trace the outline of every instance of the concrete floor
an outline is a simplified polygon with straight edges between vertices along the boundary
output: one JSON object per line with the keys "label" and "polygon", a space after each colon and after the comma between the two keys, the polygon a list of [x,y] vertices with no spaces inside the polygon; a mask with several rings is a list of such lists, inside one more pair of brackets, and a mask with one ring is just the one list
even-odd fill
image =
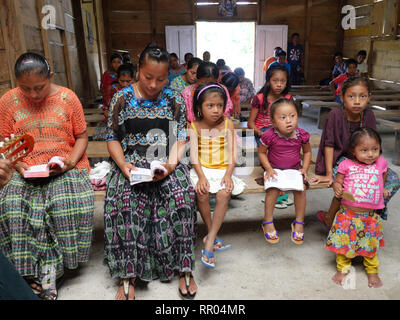
{"label": "concrete floor", "polygon": [[[199,287],[196,299],[227,300],[312,299],[400,299],[400,257],[399,253],[400,231],[400,195],[396,194],[389,206],[389,218],[384,223],[384,232],[386,247],[379,250],[380,274],[384,286],[378,289],[368,288],[367,279],[361,260],[353,262],[356,272],[356,285],[354,290],[346,290],[332,282],[331,278],[336,270],[335,255],[324,248],[328,230],[317,219],[315,214],[318,210],[327,209],[333,194],[332,189],[307,191],[307,202],[305,236],[305,243],[301,246],[294,245],[290,239],[290,225],[295,216],[293,207],[275,212],[275,225],[280,234],[280,242],[275,245],[267,243],[264,239],[260,224],[263,217],[263,194],[245,195],[231,201],[226,218],[219,234],[224,241],[232,245],[231,249],[224,252],[216,253],[216,267],[213,271],[202,265],[199,260],[202,242],[198,241],[196,248],[196,265],[194,276]],[[90,261],[82,266],[76,271],[69,273],[59,291],[59,300],[113,300],[117,289],[117,281],[110,278],[108,269],[103,263],[103,204],[97,203],[95,213],[95,236]],[[136,288],[136,300],[179,300],[178,287],[178,276],[168,283],[162,283],[156,280],[148,284],[139,282]],[[391,164],[393,156],[394,136],[392,132],[382,133],[384,154],[392,168],[400,175],[400,167]],[[311,132],[320,132],[315,125],[315,121],[305,119],[302,127]],[[199,229],[198,239],[202,239],[205,234],[205,225],[198,215]]]}

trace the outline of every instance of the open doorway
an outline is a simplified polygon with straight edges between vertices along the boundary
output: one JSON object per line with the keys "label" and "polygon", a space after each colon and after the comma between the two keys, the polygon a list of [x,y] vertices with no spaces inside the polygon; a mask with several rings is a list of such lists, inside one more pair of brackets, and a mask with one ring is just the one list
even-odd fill
{"label": "open doorway", "polygon": [[255,22],[196,22],[197,46],[197,56],[201,58],[204,51],[209,51],[211,55],[211,61],[215,63],[219,59],[225,59],[226,65],[230,67],[232,71],[236,68],[240,67],[244,69],[246,78],[254,81],[255,37]]}

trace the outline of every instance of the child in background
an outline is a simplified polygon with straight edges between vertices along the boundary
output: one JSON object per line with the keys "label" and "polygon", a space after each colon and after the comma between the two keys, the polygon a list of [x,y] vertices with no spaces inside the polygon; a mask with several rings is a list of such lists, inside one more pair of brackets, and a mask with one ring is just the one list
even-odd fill
{"label": "child in background", "polygon": [[358,74],[361,76],[368,78],[368,65],[366,61],[367,53],[365,50],[361,50],[357,53],[356,60],[358,64],[357,69]]}
{"label": "child in background", "polygon": [[[124,64],[119,67],[117,71],[117,75],[116,80],[112,82],[110,86],[108,86],[106,90],[107,90],[106,95],[112,98],[114,94],[133,83],[135,78],[135,70],[136,68],[129,64]],[[106,138],[109,109],[108,106],[104,111],[104,115],[105,117],[102,122],[97,125],[96,129],[93,134],[93,141],[105,141]]]}
{"label": "child in background", "polygon": [[[278,53],[283,50],[281,47],[275,47],[274,49],[273,56],[268,58],[264,63],[263,67],[263,71],[266,72],[272,63],[276,62],[278,59]],[[285,62],[287,62],[286,60]]]}
{"label": "child in background", "polygon": [[[209,232],[204,239],[205,248],[201,254],[201,263],[210,268],[215,268],[214,252],[228,249],[231,245],[227,245],[220,239],[216,237],[221,226],[228,207],[229,200],[232,194],[237,195],[243,191],[245,184],[239,179],[232,175],[235,166],[236,150],[234,135],[234,124],[223,115],[226,107],[227,97],[225,90],[218,84],[214,82],[200,84],[195,93],[194,102],[195,121],[191,122],[190,139],[190,151],[193,168],[191,172],[191,178],[196,191],[198,208]],[[211,193],[216,194],[216,204],[213,216],[211,214],[209,199]]]}
{"label": "child in background", "polygon": [[170,61],[171,59],[170,65],[168,81],[170,81],[167,83],[171,84],[174,79],[179,76],[185,74],[186,70],[186,68],[179,63],[179,59],[176,53],[171,53],[170,56]]}
{"label": "child in background", "polygon": [[[353,77],[348,79],[344,82],[342,87],[341,98],[343,102],[343,107],[336,108],[328,114],[324,127],[317,157],[315,171],[316,175],[311,182],[318,183],[324,182],[331,186],[333,182],[340,162],[352,156],[347,152],[351,134],[357,129],[365,127],[376,130],[376,121],[373,111],[367,108],[370,97],[370,91],[368,82],[365,78],[359,77]],[[336,213],[339,209],[340,203],[339,199],[333,198],[328,212],[320,211],[317,214],[318,219],[324,224],[330,227]],[[397,191],[400,186],[400,182],[396,173],[389,168],[388,178],[385,187],[391,191],[391,196],[385,200],[385,206]],[[387,207],[379,212],[383,219],[387,218]]]}
{"label": "child in background", "polygon": [[287,55],[285,51],[282,50],[278,52],[277,57],[277,61],[270,64],[269,68],[280,65],[286,67],[290,75],[291,73],[291,68],[290,64],[286,62],[286,57]]}
{"label": "child in background", "polygon": [[103,75],[101,79],[101,84],[100,89],[102,93],[103,97],[102,101],[103,105],[103,109],[105,116],[108,114],[109,108],[110,103],[113,96],[111,88],[113,82],[117,80],[117,76],[118,68],[122,65],[123,61],[123,57],[119,54],[113,54],[110,58],[110,67]]}
{"label": "child in background", "polygon": [[246,78],[245,77],[245,71],[241,68],[235,68],[234,73],[238,76],[239,80],[240,92],[240,103],[250,103],[255,94],[255,90],[253,85],[250,79]]}
{"label": "child in background", "polygon": [[358,76],[357,71],[357,62],[353,59],[348,59],[345,64],[346,64],[346,72],[340,75],[331,81],[329,85],[330,85],[332,93],[333,93],[336,101],[340,104],[342,104],[341,95],[341,89],[342,85],[347,79],[351,77]]}
{"label": "child in background", "polygon": [[254,130],[255,137],[258,147],[260,144],[260,138],[266,130],[272,127],[272,123],[270,119],[269,110],[272,103],[282,97],[291,99],[293,97],[289,94],[290,86],[288,82],[289,76],[288,70],[283,66],[276,66],[268,69],[266,76],[266,82],[264,86],[253,99],[252,102],[251,110],[248,122],[248,128]]}
{"label": "child in background", "polygon": [[202,60],[198,58],[192,58],[187,64],[186,69],[187,67],[187,69],[186,73],[182,75],[175,78],[170,85],[171,88],[176,90],[181,93],[185,88],[196,83],[197,81],[197,71],[199,66],[202,62]]}
{"label": "child in background", "polygon": [[300,39],[300,35],[298,33],[294,33],[291,37],[291,42],[288,43],[287,53],[288,57],[288,62],[291,68],[290,77],[290,81],[291,85],[300,85],[304,79],[304,50],[303,46],[299,43]]}
{"label": "child in background", "polygon": [[241,110],[240,105],[240,94],[239,77],[233,72],[228,72],[223,76],[221,80],[221,84],[225,86],[228,90],[229,91],[229,95],[233,104],[233,114],[234,118],[239,118]]}
{"label": "child in background", "polygon": [[[266,170],[264,177],[265,181],[273,178],[276,174],[275,169],[296,169],[300,171],[304,179],[306,185],[308,178],[307,173],[310,165],[311,157],[311,147],[309,141],[310,136],[308,132],[298,127],[298,114],[296,106],[292,99],[282,98],[273,103],[270,110],[270,115],[273,126],[273,128],[263,133],[258,153],[261,164]],[[265,216],[262,225],[264,235],[267,242],[276,244],[279,240],[279,235],[274,226],[273,221],[273,214],[274,206],[281,191],[276,188],[270,188],[266,190],[265,203]],[[304,217],[306,205],[306,188],[302,191],[293,191],[296,214],[296,218],[291,225],[292,230],[291,239],[295,244],[302,244],[304,241]],[[303,163],[301,162],[300,151],[303,150]]]}
{"label": "child in background", "polygon": [[334,58],[335,64],[333,69],[332,74],[333,79],[337,78],[340,75],[345,73],[346,71],[346,65],[344,61],[343,60],[343,55],[341,52],[337,52],[336,54],[335,52]]}
{"label": "child in background", "polygon": [[[196,119],[193,109],[193,104],[194,94],[197,88],[201,83],[210,82],[217,82],[219,75],[219,70],[215,64],[211,62],[204,62],[199,65],[197,72],[197,82],[190,86],[185,88],[181,93],[185,101],[186,107],[186,111],[187,121],[190,122],[195,121]],[[227,101],[224,115],[229,118],[233,112],[233,105],[231,100],[229,96],[229,92],[227,88],[222,85],[225,90],[227,97]]]}
{"label": "child in background", "polygon": [[[351,266],[351,259],[357,256],[363,256],[364,264],[368,278],[368,286],[376,288],[381,287],[382,283],[378,275],[378,269],[379,263],[377,253],[378,248],[384,246],[382,220],[375,210],[384,208],[384,199],[390,195],[390,191],[383,187],[388,174],[387,162],[381,155],[381,138],[375,130],[363,127],[357,130],[351,135],[349,146],[349,152],[352,156],[340,163],[333,187],[336,197],[341,199],[341,208],[337,213],[327,240],[326,249],[336,253],[337,272],[332,279],[336,284],[342,284]],[[344,191],[352,195],[353,199],[344,196]]]}

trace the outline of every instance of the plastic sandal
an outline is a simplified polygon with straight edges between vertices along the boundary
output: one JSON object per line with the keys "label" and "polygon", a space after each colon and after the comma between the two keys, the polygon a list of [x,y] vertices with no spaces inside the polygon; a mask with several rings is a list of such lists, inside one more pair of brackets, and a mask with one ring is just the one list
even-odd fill
{"label": "plastic sandal", "polygon": [[218,238],[216,238],[214,242],[214,245],[217,246],[218,244],[222,244],[220,245],[222,246],[216,249],[214,249],[214,252],[217,252],[226,250],[232,247],[230,246],[232,245],[225,245],[224,241],[222,239]]}
{"label": "plastic sandal", "polygon": [[[210,252],[204,249],[204,250],[201,251],[201,259],[200,259],[202,264],[203,264],[207,267],[213,269],[215,268],[215,263],[213,262],[209,262],[210,259],[213,258],[214,258],[214,256],[213,252]],[[204,254],[207,257],[208,261],[206,261],[204,259]]]}
{"label": "plastic sandal", "polygon": [[[296,232],[294,230],[294,225],[296,224],[300,224],[304,226],[304,222],[299,222],[295,220],[294,220],[292,224],[291,225],[292,232],[291,235],[291,240],[296,244],[300,245],[304,243],[304,233]],[[300,238],[302,240],[297,240]]]}
{"label": "plastic sandal", "polygon": [[268,224],[272,224],[274,222],[272,221],[269,222],[263,221],[261,226],[264,234],[264,236],[267,242],[272,243],[270,244],[275,244],[279,242],[279,235],[277,231],[276,230],[272,232],[268,232],[264,233],[264,231],[263,226]]}
{"label": "plastic sandal", "polygon": [[276,201],[275,208],[279,209],[283,209],[287,208],[287,204],[284,202],[285,196],[287,197],[287,195],[286,195],[278,197]]}
{"label": "plastic sandal", "polygon": [[185,300],[193,300],[196,295],[197,291],[192,294],[189,292],[190,280],[193,276],[192,273],[187,272],[185,273],[180,273],[180,279],[183,278],[185,278],[185,282],[187,293],[185,294],[184,295],[180,288],[179,289],[180,296]]}

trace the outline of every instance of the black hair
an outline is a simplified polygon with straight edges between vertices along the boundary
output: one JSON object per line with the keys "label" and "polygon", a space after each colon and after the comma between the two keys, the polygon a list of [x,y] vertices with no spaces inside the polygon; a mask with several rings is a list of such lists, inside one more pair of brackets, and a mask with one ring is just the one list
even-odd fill
{"label": "black hair", "polygon": [[352,58],[349,59],[345,61],[346,68],[347,68],[351,65],[353,64],[354,65],[357,67],[358,64],[356,60]]}
{"label": "black hair", "polygon": [[228,88],[229,91],[233,90],[238,86],[240,81],[238,76],[233,72],[227,72],[221,79],[221,83]]}
{"label": "black hair", "polygon": [[277,53],[277,57],[285,56],[286,58],[287,53],[283,50],[282,50]]}
{"label": "black hair", "polygon": [[200,64],[204,61],[200,59],[195,57],[195,58],[190,59],[187,64],[187,70],[191,69],[197,65],[200,66]]}
{"label": "black hair", "polygon": [[139,60],[139,67],[141,67],[145,64],[147,59],[153,60],[154,61],[166,63],[169,65],[170,61],[170,54],[164,49],[160,47],[155,43],[152,42],[147,45],[140,55]]}
{"label": "black hair", "polygon": [[47,62],[46,58],[39,54],[31,52],[28,52],[21,55],[17,60],[15,64],[14,70],[15,76],[17,79],[32,72],[35,72],[35,74],[46,77],[49,80],[51,75],[49,63]]}
{"label": "black hair", "polygon": [[294,33],[291,35],[291,39],[293,39],[295,36],[300,37],[299,33]]}
{"label": "black hair", "polygon": [[216,81],[219,77],[219,70],[215,63],[209,62],[205,62],[203,61],[199,66],[197,72],[197,79],[206,78],[214,78]]}
{"label": "black hair", "polygon": [[351,136],[348,149],[348,153],[354,156],[353,154],[356,146],[360,143],[360,141],[362,138],[367,136],[376,140],[378,143],[380,147],[380,154],[382,154],[382,140],[378,132],[375,130],[371,128],[365,127],[361,127],[354,131]]}
{"label": "black hair", "polygon": [[294,100],[286,98],[279,98],[271,105],[270,112],[270,119],[272,120],[276,111],[279,107],[280,106],[284,104],[289,104],[293,106],[296,110],[297,115],[299,115],[299,111],[298,106],[295,102]]}
{"label": "black hair", "polygon": [[225,60],[223,59],[218,59],[216,63],[217,67],[221,67],[225,66]]}
{"label": "black hair", "polygon": [[[208,94],[213,93],[217,93],[220,95],[224,102],[224,106],[223,111],[225,112],[227,100],[227,96],[225,91],[223,87],[221,86],[216,82],[207,82],[199,85],[196,90],[194,94],[193,107],[194,114],[197,120],[198,119],[203,119],[203,116],[201,110],[202,105],[204,101]],[[210,86],[213,85],[215,86],[208,88],[203,91],[202,90],[208,86]],[[199,95],[200,91],[202,93]]]}
{"label": "black hair", "polygon": [[117,71],[118,77],[119,78],[123,75],[127,75],[134,79],[135,75],[135,66],[132,64],[124,64],[120,66]]}
{"label": "black hair", "polygon": [[371,93],[369,83],[367,79],[363,77],[358,76],[356,77],[351,77],[345,80],[341,88],[341,96],[344,96],[346,91],[351,87],[362,84],[363,85],[368,89],[368,93]]}
{"label": "black hair", "polygon": [[357,54],[357,56],[361,56],[359,55],[363,56],[367,56],[367,51],[365,50],[360,50]]}
{"label": "black hair", "polygon": [[170,57],[175,57],[173,58],[179,59],[176,53],[172,53],[171,52]]}
{"label": "black hair", "polygon": [[334,54],[334,58],[338,56],[339,56],[343,57],[343,53],[341,52],[337,52]]}
{"label": "black hair", "polygon": [[115,53],[111,55],[110,58],[110,63],[112,63],[114,59],[118,59],[117,58],[121,60],[122,63],[124,60],[121,54],[117,53]]}
{"label": "black hair", "polygon": [[235,69],[234,68],[234,73],[238,76],[244,76],[245,74],[245,72],[243,68],[239,67]]}
{"label": "black hair", "polygon": [[262,110],[260,110],[264,113],[266,113],[268,109],[268,103],[267,98],[269,93],[271,89],[270,84],[270,80],[273,75],[274,74],[279,71],[284,72],[286,75],[287,79],[286,86],[282,93],[280,94],[284,95],[288,94],[290,90],[290,84],[289,80],[290,78],[288,69],[285,66],[281,65],[277,65],[269,68],[266,73],[266,82],[263,87],[263,89],[262,87],[258,93],[258,94],[262,93],[263,95]]}
{"label": "black hair", "polygon": [[186,60],[189,56],[191,56],[193,57],[193,54],[190,52],[189,52],[184,55],[185,62]]}

